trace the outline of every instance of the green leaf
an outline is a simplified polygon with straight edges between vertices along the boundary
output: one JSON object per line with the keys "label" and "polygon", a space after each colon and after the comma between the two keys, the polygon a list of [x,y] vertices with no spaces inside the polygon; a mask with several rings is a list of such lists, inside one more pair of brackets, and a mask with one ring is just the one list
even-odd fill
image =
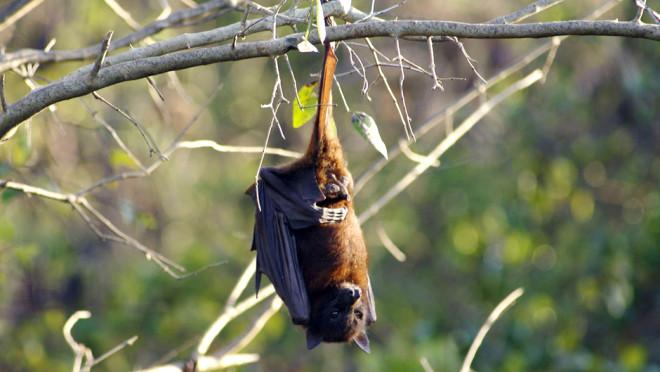
{"label": "green leaf", "polygon": [[298,97],[300,101],[300,106],[297,99],[292,101],[292,124],[295,129],[303,126],[315,116],[318,103],[318,97],[316,89],[318,81],[303,86],[298,93]]}
{"label": "green leaf", "polygon": [[326,37],[325,19],[321,2],[321,0],[317,0],[316,3],[316,22],[319,39],[322,44],[325,41]]}
{"label": "green leaf", "polygon": [[352,123],[357,132],[364,138],[386,159],[388,158],[386,146],[380,136],[375,120],[367,114],[363,112],[355,112],[352,116]]}

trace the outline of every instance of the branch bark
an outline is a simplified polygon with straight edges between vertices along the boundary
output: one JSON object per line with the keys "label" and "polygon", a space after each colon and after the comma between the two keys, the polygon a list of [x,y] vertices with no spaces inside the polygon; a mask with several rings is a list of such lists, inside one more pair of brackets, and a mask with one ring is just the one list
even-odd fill
{"label": "branch bark", "polygon": [[[14,127],[43,109],[58,102],[88,94],[99,89],[126,81],[139,79],[170,71],[221,62],[281,55],[295,48],[303,39],[303,32],[271,40],[250,42],[180,51],[159,56],[143,58],[108,66],[101,70],[94,81],[82,78],[93,67],[88,65],[61,79],[34,91],[7,107],[7,111],[0,116],[0,138]],[[626,37],[643,38],[656,41],[660,40],[660,26],[627,22],[605,21],[569,21],[521,24],[476,24],[442,21],[409,21],[390,21],[349,24],[328,28],[327,36],[330,41],[338,41],[368,37],[447,36],[466,38],[493,39],[518,38],[536,38],[566,35],[621,36]],[[318,35],[314,34],[309,39],[313,42],[318,42]]]}

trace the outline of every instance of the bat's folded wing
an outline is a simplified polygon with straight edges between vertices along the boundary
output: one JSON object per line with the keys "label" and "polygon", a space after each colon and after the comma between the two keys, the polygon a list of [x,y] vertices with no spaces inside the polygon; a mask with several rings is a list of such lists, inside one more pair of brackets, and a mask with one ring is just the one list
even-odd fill
{"label": "bat's folded wing", "polygon": [[376,322],[377,318],[375,303],[373,292],[371,284],[370,279],[371,278],[367,277],[368,282],[367,297],[368,304],[367,315],[366,320],[368,325],[372,324],[372,323]]}
{"label": "bat's folded wing", "polygon": [[253,187],[249,191],[257,207],[252,249],[257,251],[256,287],[258,292],[262,272],[266,274],[274,285],[276,291],[288,308],[294,323],[305,324],[309,321],[310,305],[301,269],[298,261],[296,243],[292,230],[317,225],[323,213],[319,208],[314,208],[316,202],[321,201],[324,197],[318,187],[314,170],[303,168],[294,172],[283,172],[274,168],[263,168],[260,172],[260,180],[257,187]]}

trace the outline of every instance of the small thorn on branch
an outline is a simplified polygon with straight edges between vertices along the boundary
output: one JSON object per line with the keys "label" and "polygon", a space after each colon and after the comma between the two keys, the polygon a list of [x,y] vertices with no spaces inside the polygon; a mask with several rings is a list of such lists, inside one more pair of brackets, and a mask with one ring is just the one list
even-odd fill
{"label": "small thorn on branch", "polygon": [[105,60],[110,44],[114,31],[110,30],[106,35],[102,43],[101,44],[101,48],[100,52],[90,73],[90,76],[93,80],[97,76]]}

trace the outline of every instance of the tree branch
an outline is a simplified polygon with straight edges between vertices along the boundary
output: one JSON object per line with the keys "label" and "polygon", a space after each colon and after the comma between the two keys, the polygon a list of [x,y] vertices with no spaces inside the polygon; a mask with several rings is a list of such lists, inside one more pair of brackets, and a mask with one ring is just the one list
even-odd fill
{"label": "tree branch", "polygon": [[[212,0],[191,9],[185,9],[174,12],[166,18],[152,22],[141,29],[111,43],[108,49],[111,51],[137,43],[168,28],[176,27],[184,24],[188,21],[194,19],[212,12],[221,12],[230,9],[231,1],[225,0]],[[6,71],[26,63],[42,63],[83,60],[96,58],[99,52],[98,43],[87,47],[73,50],[57,50],[48,52],[38,49],[24,49],[13,52],[0,57],[0,71]]]}
{"label": "tree branch", "polygon": [[[291,50],[302,41],[304,35],[300,33],[272,40],[251,42],[181,51],[155,57],[144,58],[108,66],[101,70],[94,81],[86,81],[80,77],[92,67],[87,66],[59,80],[30,93],[20,100],[8,106],[6,112],[0,116],[0,138],[14,127],[50,105],[68,99],[81,96],[114,84],[126,81],[139,79],[169,71],[220,62],[281,55]],[[330,41],[337,41],[375,36],[390,37],[415,36],[452,36],[466,38],[496,39],[509,38],[533,38],[563,35],[580,35],[621,36],[660,40],[660,26],[627,22],[605,21],[569,21],[523,24],[475,24],[441,21],[408,21],[371,22],[328,27],[327,36]],[[318,42],[318,37],[314,34],[309,36],[311,42]]]}

